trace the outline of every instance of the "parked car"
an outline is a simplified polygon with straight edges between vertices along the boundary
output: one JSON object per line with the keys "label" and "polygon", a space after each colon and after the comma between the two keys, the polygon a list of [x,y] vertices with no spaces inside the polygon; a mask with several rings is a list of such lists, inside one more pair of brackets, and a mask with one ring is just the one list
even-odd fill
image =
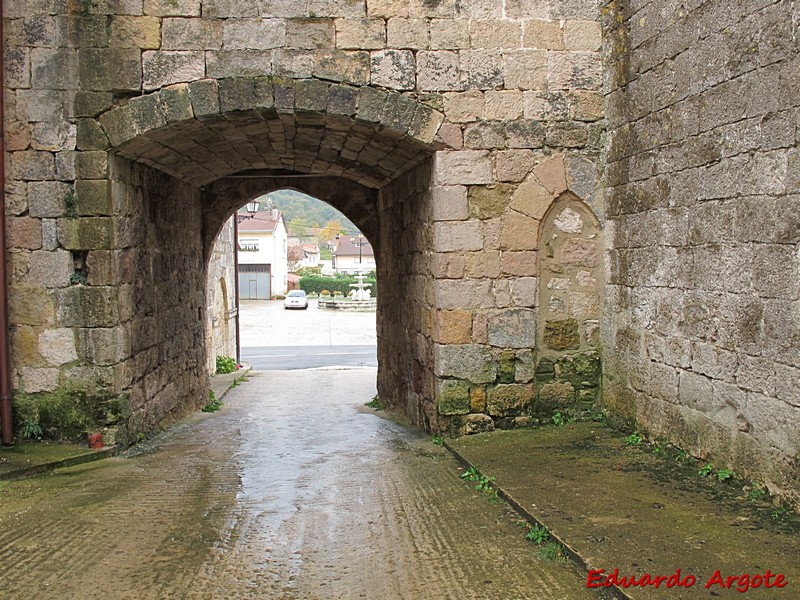
{"label": "parked car", "polygon": [[284,300],[284,308],[287,309],[293,308],[308,309],[308,300],[306,292],[302,290],[290,290]]}

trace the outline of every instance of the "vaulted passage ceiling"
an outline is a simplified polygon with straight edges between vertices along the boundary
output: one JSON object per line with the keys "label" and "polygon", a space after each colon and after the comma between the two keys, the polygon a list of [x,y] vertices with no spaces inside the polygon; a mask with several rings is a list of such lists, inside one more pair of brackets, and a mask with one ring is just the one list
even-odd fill
{"label": "vaulted passage ceiling", "polygon": [[203,120],[193,119],[150,131],[118,148],[118,155],[150,165],[200,188],[222,177],[251,172],[266,176],[277,175],[310,174],[343,177],[371,188],[380,188],[423,160],[430,152],[423,143],[376,124],[360,123],[350,118],[316,113],[265,114],[255,110],[230,113]]}

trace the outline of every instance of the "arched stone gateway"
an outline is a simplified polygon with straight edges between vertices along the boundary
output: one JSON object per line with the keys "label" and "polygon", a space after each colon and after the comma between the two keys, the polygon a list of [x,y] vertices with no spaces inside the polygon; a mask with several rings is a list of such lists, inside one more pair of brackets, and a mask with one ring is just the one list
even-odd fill
{"label": "arched stone gateway", "polygon": [[346,213],[374,243],[381,278],[379,391],[383,397],[425,429],[458,433],[523,424],[527,415],[598,399],[613,416],[798,498],[797,433],[800,429],[798,250],[797,110],[797,3],[782,0],[762,5],[711,0],[690,7],[670,2],[521,1],[265,0],[20,0],[3,3],[5,200],[11,364],[10,373],[17,422],[37,418],[53,432],[73,435],[108,425],[118,428],[121,443],[206,403],[208,390],[206,266],[224,221],[252,196],[288,186],[322,198]]}

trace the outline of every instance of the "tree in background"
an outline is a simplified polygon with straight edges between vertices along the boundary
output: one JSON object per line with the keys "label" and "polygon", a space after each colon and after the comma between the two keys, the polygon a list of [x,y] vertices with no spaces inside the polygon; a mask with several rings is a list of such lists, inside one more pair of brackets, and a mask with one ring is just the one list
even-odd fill
{"label": "tree in background", "polygon": [[340,234],[343,228],[338,220],[331,220],[318,232],[317,236],[320,241],[325,244],[329,243],[333,239]]}
{"label": "tree in background", "polygon": [[309,225],[307,220],[300,217],[296,217],[287,223],[287,228],[290,236],[305,237],[307,233]]}

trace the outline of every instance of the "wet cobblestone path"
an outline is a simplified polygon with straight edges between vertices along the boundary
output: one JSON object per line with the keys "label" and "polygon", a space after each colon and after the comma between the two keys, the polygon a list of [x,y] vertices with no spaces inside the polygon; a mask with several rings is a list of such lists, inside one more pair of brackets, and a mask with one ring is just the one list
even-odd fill
{"label": "wet cobblestone path", "polygon": [[195,416],[125,456],[59,471],[43,477],[3,484],[0,488],[0,598],[211,599],[484,599],[591,598],[582,577],[567,565],[541,561],[504,505],[492,505],[460,479],[454,459],[425,435],[362,408],[374,393],[374,369],[259,372],[227,394],[224,408],[216,414]]}

